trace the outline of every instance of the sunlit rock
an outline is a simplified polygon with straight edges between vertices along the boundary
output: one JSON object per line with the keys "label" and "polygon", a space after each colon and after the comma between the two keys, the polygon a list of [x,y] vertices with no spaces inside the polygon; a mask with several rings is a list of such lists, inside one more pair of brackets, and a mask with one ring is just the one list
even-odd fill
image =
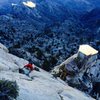
{"label": "sunlit rock", "polygon": [[86,59],[84,58],[90,56],[94,56],[99,52],[90,46],[88,45],[80,45],[78,53],[78,56],[83,59]]}
{"label": "sunlit rock", "polygon": [[28,2],[23,2],[23,4],[31,8],[35,8],[36,6],[36,4],[30,1],[26,1]]}

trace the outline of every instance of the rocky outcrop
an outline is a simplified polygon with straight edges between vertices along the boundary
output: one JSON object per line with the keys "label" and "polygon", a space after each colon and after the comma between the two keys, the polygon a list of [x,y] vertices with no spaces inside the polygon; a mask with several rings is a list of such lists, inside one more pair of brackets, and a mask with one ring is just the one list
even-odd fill
{"label": "rocky outcrop", "polygon": [[[96,83],[100,84],[100,60],[98,59],[97,58],[97,54],[95,55],[85,56],[84,59],[78,56],[80,55],[78,53],[74,55],[69,58],[58,66],[56,66],[52,72],[54,76],[58,76],[59,77],[65,81],[71,86],[79,89],[91,95],[91,92],[93,91],[95,90],[93,90]],[[100,91],[98,94],[100,95]],[[97,95],[96,93],[95,97],[96,99],[96,95]],[[94,97],[93,93],[92,96]],[[96,92],[97,94],[96,90],[94,93]]]}

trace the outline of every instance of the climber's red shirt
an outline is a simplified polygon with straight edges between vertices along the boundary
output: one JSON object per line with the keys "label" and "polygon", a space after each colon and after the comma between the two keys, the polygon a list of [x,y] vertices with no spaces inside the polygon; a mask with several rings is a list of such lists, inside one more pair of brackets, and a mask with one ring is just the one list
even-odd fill
{"label": "climber's red shirt", "polygon": [[34,70],[34,66],[32,64],[28,64],[23,67],[28,68],[31,70]]}

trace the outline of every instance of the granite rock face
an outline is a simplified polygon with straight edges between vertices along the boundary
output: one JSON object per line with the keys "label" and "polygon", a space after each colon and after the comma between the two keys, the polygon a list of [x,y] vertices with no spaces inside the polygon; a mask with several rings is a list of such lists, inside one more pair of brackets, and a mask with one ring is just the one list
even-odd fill
{"label": "granite rock face", "polygon": [[[86,94],[82,92],[67,85],[65,82],[58,78],[56,79],[49,73],[41,69],[40,68],[40,72],[38,71],[32,71],[29,75],[29,77],[23,74],[20,74],[18,71],[19,68],[23,68],[24,65],[28,63],[29,62],[23,59],[13,55],[7,52],[3,49],[6,46],[0,45],[0,80],[4,79],[5,80],[9,80],[14,82],[16,81],[18,85],[19,89],[19,94],[16,100],[63,100],[79,100],[81,98],[82,98],[81,100],[95,100]],[[2,100],[1,97],[0,100]],[[6,47],[5,49],[7,49]]]}

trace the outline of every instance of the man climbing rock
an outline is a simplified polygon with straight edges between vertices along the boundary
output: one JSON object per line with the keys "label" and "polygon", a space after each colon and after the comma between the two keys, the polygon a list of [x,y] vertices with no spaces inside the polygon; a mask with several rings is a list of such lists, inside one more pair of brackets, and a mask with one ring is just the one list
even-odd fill
{"label": "man climbing rock", "polygon": [[21,69],[19,69],[19,73],[25,74],[25,75],[29,76],[30,73],[34,70],[39,71],[39,68],[38,68],[33,64],[31,62],[27,64]]}
{"label": "man climbing rock", "polygon": [[30,71],[34,70],[34,65],[31,63],[27,64],[23,67],[25,68],[30,70]]}
{"label": "man climbing rock", "polygon": [[35,66],[31,63],[26,64],[22,69],[19,69],[19,73],[25,74],[25,75],[29,76],[29,75],[35,68]]}

